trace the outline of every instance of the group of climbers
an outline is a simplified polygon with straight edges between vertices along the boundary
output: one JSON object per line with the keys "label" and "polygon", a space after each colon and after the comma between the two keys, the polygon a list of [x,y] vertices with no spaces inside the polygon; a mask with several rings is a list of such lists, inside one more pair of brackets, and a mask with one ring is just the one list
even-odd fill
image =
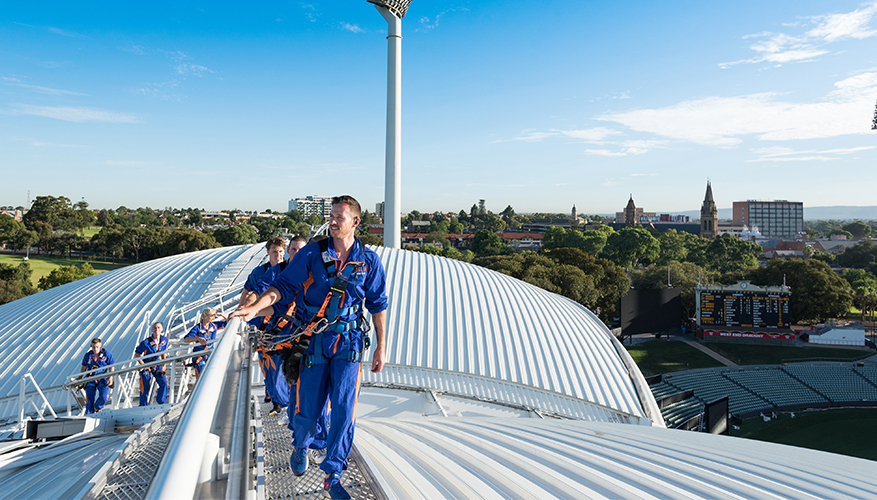
{"label": "group of climbers", "polygon": [[[149,403],[153,381],[155,382],[155,401],[158,405],[167,403],[168,383],[164,364],[152,364],[139,369],[140,389],[139,404],[146,407]],[[208,344],[215,340],[217,331],[225,326],[226,322],[213,322],[216,315],[226,319],[224,315],[209,307],[201,311],[200,322],[193,327],[182,340],[187,343],[197,343],[192,352],[201,352],[211,348]],[[156,322],[151,325],[151,333],[136,346],[134,356],[139,366],[166,359],[169,343],[168,338],[163,335],[163,323]],[[80,373],[88,371],[87,377],[107,374],[114,371],[114,358],[111,352],[102,347],[101,339],[95,338],[82,360]],[[113,387],[113,375],[88,381],[84,385],[86,397],[86,414],[101,412],[108,399],[109,389]],[[193,358],[191,365],[194,369],[197,378],[202,372],[210,355],[206,354]]]}
{"label": "group of climbers", "polygon": [[[287,318],[287,322],[276,335],[283,340],[284,374],[295,383],[295,407],[291,420],[294,450],[290,459],[290,467],[296,476],[304,475],[309,465],[309,448],[322,445],[319,441],[325,435],[326,455],[319,466],[326,474],[322,488],[334,499],[351,498],[341,483],[341,474],[346,467],[354,436],[356,408],[361,379],[361,361],[370,341],[366,334],[370,328],[363,315],[366,310],[370,313],[376,341],[370,371],[378,373],[384,366],[387,298],[384,268],[377,254],[363,245],[355,236],[355,228],[360,223],[361,207],[352,196],[333,197],[329,221],[330,239],[311,243],[298,251],[290,263],[269,285],[256,301],[233,312],[230,317],[240,317],[247,321],[267,315],[282,315],[277,324]],[[326,412],[331,403],[331,409],[326,423]]]}
{"label": "group of climbers", "polygon": [[[384,365],[387,298],[385,272],[379,256],[355,237],[355,228],[360,224],[361,206],[352,196],[333,197],[329,223],[330,238],[308,243],[301,237],[294,238],[288,247],[289,260],[282,260],[285,244],[283,238],[273,238],[266,246],[270,262],[255,269],[248,278],[237,309],[228,318],[209,307],[202,312],[200,320],[182,340],[188,343],[197,343],[193,351],[206,351],[225,321],[213,322],[216,315],[224,319],[239,317],[262,331],[258,342],[260,362],[266,383],[266,400],[273,403],[272,412],[281,412],[285,406],[294,446],[289,465],[296,476],[304,475],[309,465],[309,449],[325,449],[325,456],[318,465],[326,474],[323,487],[332,499],[350,498],[341,481],[354,438],[356,407],[361,381],[361,363],[371,341],[367,334],[373,327],[375,340],[370,371],[379,373]],[[141,365],[165,359],[168,342],[160,323],[154,323],[150,336],[138,344],[135,355]],[[151,384],[154,380],[158,388],[156,400],[160,405],[167,401],[167,381],[162,363],[141,369],[141,406],[148,403]],[[102,348],[100,339],[94,339],[82,362],[82,372],[108,366],[89,375],[112,373],[113,355]],[[113,384],[111,376],[86,383],[87,413],[101,410]],[[196,376],[200,376],[210,355],[206,353],[193,359]],[[366,310],[371,314],[371,326],[364,315]]]}

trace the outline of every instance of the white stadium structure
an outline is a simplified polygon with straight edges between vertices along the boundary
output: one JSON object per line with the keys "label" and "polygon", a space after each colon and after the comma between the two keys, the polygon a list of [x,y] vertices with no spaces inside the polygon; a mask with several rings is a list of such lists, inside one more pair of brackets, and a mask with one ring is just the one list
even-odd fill
{"label": "white stadium structure", "polygon": [[[872,461],[756,441],[665,428],[658,406],[637,366],[604,325],[586,307],[504,275],[465,263],[403,250],[377,248],[388,277],[388,364],[379,375],[364,371],[351,466],[343,480],[354,498],[395,499],[438,498],[809,498],[877,498],[877,465]],[[88,278],[0,306],[0,438],[0,498],[317,498],[322,477],[314,466],[299,479],[288,472],[289,432],[262,412],[260,376],[240,322],[234,319],[217,342],[207,369],[192,389],[182,362],[173,364],[175,387],[170,404],[138,407],[127,361],[153,321],[163,321],[177,339],[193,324],[198,310],[206,306],[232,309],[247,275],[265,257],[261,244],[210,250],[150,261]],[[111,408],[93,418],[80,416],[79,403],[64,384],[79,372],[81,358],[92,337],[101,337],[120,365]]]}

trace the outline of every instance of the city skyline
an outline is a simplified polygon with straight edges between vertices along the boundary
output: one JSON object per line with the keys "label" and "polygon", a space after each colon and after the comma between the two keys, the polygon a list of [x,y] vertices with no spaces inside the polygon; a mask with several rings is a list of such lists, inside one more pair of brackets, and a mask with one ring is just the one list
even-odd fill
{"label": "city skyline", "polygon": [[[511,204],[518,212],[567,213],[574,204],[582,214],[617,212],[632,194],[637,206],[673,214],[698,208],[709,178],[720,209],[746,199],[803,201],[804,206],[875,205],[869,191],[877,179],[877,133],[870,129],[877,91],[877,1],[745,2],[718,5],[627,2],[610,5],[563,1],[542,3],[465,1],[443,5],[414,1],[403,23],[402,211],[458,211],[484,198],[495,213]],[[25,205],[27,193],[85,199],[94,207],[139,206],[283,211],[290,198],[353,193],[369,211],[383,199],[386,78],[386,22],[364,1],[242,5],[224,3],[152,4],[141,6],[39,2],[6,6],[0,39],[0,148],[5,182],[0,187],[0,205]]]}

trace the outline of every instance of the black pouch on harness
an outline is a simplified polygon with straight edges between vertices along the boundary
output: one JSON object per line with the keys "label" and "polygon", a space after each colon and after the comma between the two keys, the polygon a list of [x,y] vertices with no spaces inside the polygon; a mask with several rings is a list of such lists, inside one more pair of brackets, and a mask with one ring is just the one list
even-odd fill
{"label": "black pouch on harness", "polygon": [[311,336],[302,336],[294,341],[291,348],[282,349],[281,357],[283,364],[283,374],[288,384],[296,384],[298,380],[301,362],[304,353],[307,349],[311,340]]}

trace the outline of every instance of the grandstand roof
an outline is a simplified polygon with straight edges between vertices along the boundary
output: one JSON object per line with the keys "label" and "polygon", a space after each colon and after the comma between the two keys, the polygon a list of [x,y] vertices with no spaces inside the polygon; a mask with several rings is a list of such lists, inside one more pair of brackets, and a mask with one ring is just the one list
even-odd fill
{"label": "grandstand roof", "polygon": [[[544,498],[596,497],[683,498],[702,497],[753,498],[865,498],[877,491],[873,462],[749,440],[664,429],[658,408],[637,367],[603,324],[585,308],[562,297],[477,266],[420,253],[377,248],[387,271],[389,295],[387,365],[379,375],[365,372],[355,446],[389,498],[493,497]],[[30,370],[44,390],[75,370],[89,338],[100,335],[120,359],[146,334],[147,318],[165,319],[171,310],[242,281],[264,254],[260,245],[204,251],[140,264],[62,286],[0,307],[0,353],[7,361],[0,376],[0,409],[9,415],[21,375]],[[48,467],[26,479],[33,486],[65,471]],[[77,468],[75,455],[59,462]],[[0,465],[0,478],[9,472]]]}

